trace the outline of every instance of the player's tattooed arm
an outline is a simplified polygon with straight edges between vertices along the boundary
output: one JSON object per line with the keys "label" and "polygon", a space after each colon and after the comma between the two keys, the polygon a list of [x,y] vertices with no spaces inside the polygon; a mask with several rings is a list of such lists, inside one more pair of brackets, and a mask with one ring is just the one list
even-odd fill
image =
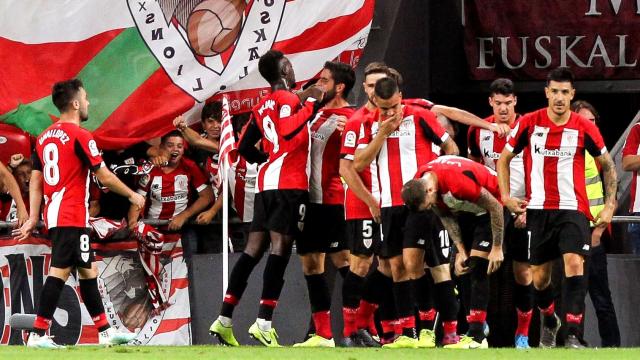
{"label": "player's tattooed arm", "polygon": [[596,226],[605,226],[611,222],[616,206],[617,182],[617,175],[614,163],[609,153],[607,152],[600,156],[596,157],[596,159],[599,163],[601,167],[604,179],[605,207],[596,217]]}
{"label": "player's tattooed arm", "polygon": [[485,209],[489,213],[491,220],[491,228],[493,236],[493,246],[501,247],[503,243],[504,221],[504,216],[503,207],[497,199],[488,191],[483,187],[480,192],[480,196],[477,201],[477,205]]}
{"label": "player's tattooed arm", "polygon": [[490,274],[496,271],[501,265],[504,259],[504,255],[502,250],[502,246],[504,237],[504,210],[502,205],[489,191],[484,188],[482,188],[480,192],[480,196],[477,201],[477,204],[488,211],[491,219],[491,228],[493,239],[493,244],[488,256],[489,264],[487,274]]}

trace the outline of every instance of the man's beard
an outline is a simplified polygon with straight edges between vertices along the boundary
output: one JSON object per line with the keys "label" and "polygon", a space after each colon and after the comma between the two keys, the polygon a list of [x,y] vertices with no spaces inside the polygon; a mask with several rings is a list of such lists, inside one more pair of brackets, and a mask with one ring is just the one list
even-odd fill
{"label": "man's beard", "polygon": [[336,94],[335,88],[329,90],[324,94],[323,99],[321,104],[324,105],[325,105],[329,102],[335,98]]}
{"label": "man's beard", "polygon": [[80,121],[82,122],[86,122],[89,118],[88,114],[84,114],[80,113]]}

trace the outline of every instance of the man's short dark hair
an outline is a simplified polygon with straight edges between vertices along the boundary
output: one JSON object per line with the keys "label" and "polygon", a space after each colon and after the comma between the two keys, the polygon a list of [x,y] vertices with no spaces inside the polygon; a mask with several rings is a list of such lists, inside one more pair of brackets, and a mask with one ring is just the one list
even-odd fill
{"label": "man's short dark hair", "polygon": [[424,185],[420,179],[413,179],[405,183],[401,191],[401,195],[403,200],[405,204],[410,210],[415,211],[419,211],[420,206],[424,203],[426,197],[426,193]]}
{"label": "man's short dark hair", "polygon": [[215,102],[207,103],[203,108],[201,114],[201,121],[205,121],[206,119],[211,118],[217,121],[221,122],[222,112],[222,101],[213,101]]}
{"label": "man's short dark hair", "polygon": [[588,110],[594,115],[595,121],[597,123],[599,123],[599,115],[597,111],[593,105],[586,101],[582,100],[576,100],[578,101],[574,101],[571,105],[571,111],[576,112],[576,113],[583,109],[587,109]]}
{"label": "man's short dark hair", "polygon": [[386,100],[391,98],[395,94],[399,92],[398,84],[397,84],[396,80],[390,77],[380,78],[376,83],[375,88],[375,95],[380,98]]}
{"label": "man's short dark hair", "polygon": [[63,81],[55,83],[52,88],[52,100],[57,109],[62,113],[68,110],[68,108],[71,103],[76,97],[78,93],[83,86],[82,80],[76,79],[71,79],[69,80]]}
{"label": "man's short dark hair", "polygon": [[365,68],[364,73],[364,77],[365,77],[372,74],[384,74],[389,75],[389,69],[387,65],[382,62],[373,62],[368,64]]}
{"label": "man's short dark hair", "polygon": [[347,98],[349,94],[355,83],[355,73],[352,67],[346,63],[338,62],[332,62],[328,61],[324,63],[324,68],[330,71],[335,84],[343,84],[345,87],[343,93],[343,98]]}
{"label": "man's short dark hair", "polygon": [[404,82],[403,77],[399,71],[394,68],[389,67],[389,77],[393,78],[396,82],[399,89],[402,87],[403,83]]}
{"label": "man's short dark hair", "polygon": [[263,55],[259,58],[258,68],[261,75],[265,80],[271,84],[276,82],[282,77],[280,69],[280,61],[284,58],[284,54],[280,51],[276,50],[269,50]]}
{"label": "man's short dark hair", "polygon": [[573,86],[575,78],[573,72],[567,67],[559,67],[550,71],[547,77],[547,87],[551,81],[562,82],[569,82]]}
{"label": "man's short dark hair", "polygon": [[507,96],[511,95],[515,95],[514,86],[513,82],[509,79],[505,78],[498,78],[491,83],[490,88],[490,96],[498,95],[496,94]]}
{"label": "man's short dark hair", "polygon": [[173,130],[168,133],[162,136],[161,139],[161,144],[165,144],[168,139],[172,137],[179,137],[183,139],[184,139],[184,137],[182,133],[178,130]]}

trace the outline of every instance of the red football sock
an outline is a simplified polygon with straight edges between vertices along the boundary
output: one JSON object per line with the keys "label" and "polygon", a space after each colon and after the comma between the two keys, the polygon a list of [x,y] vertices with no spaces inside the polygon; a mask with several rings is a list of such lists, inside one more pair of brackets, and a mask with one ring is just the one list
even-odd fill
{"label": "red football sock", "polygon": [[485,322],[487,313],[485,312],[487,311],[480,310],[476,310],[472,309],[467,317],[467,322],[470,323],[474,322],[483,323]]}
{"label": "red football sock", "polygon": [[515,335],[519,335],[526,336],[528,337],[529,329],[532,317],[532,310],[526,311],[528,312],[523,312],[517,309],[518,323]]}
{"label": "red football sock", "polygon": [[330,311],[320,311],[312,314],[312,315],[316,330],[316,334],[327,339],[332,339],[332,333],[330,315]]}
{"label": "red football sock", "polygon": [[456,334],[457,332],[457,321],[443,321],[443,331],[445,335],[452,334]]}
{"label": "red football sock", "polygon": [[366,301],[361,300],[358,307],[356,325],[358,329],[363,329],[367,328],[373,319],[373,315],[378,306],[377,304],[370,303]]}
{"label": "red football sock", "polygon": [[378,333],[375,322],[373,315],[370,319],[368,327],[369,331],[369,333],[373,336],[377,336],[378,334]]}
{"label": "red football sock", "polygon": [[545,316],[553,316],[553,315],[555,312],[555,306],[553,301],[548,308],[542,309],[544,308],[539,308],[540,312]]}
{"label": "red football sock", "polygon": [[358,309],[352,308],[343,307],[343,318],[344,322],[343,335],[344,337],[348,337],[352,335],[357,331],[356,322],[357,315]]}
{"label": "red football sock", "polygon": [[403,325],[401,319],[396,319],[398,320],[394,320],[394,331],[396,335],[402,335]]}

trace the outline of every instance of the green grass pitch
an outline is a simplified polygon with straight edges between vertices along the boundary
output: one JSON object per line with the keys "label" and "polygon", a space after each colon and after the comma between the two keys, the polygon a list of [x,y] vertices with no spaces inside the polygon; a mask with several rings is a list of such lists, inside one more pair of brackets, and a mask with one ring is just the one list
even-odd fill
{"label": "green grass pitch", "polygon": [[344,348],[328,349],[296,349],[292,348],[270,349],[259,347],[244,346],[239,348],[230,348],[215,346],[165,347],[156,346],[124,347],[103,348],[94,346],[78,346],[60,350],[29,349],[23,346],[0,346],[0,359],[15,359],[78,360],[129,359],[175,360],[184,359],[194,360],[205,359],[254,359],[265,360],[269,359],[288,360],[332,360],[336,359],[357,360],[388,359],[402,360],[419,359],[457,359],[472,360],[495,359],[515,359],[519,360],[532,359],[558,360],[581,359],[608,359],[623,360],[640,359],[640,349],[597,349],[575,350],[555,349],[551,350],[541,349],[533,349],[526,351],[511,349],[463,350],[429,349],[403,349],[399,350],[377,349],[348,349]]}

